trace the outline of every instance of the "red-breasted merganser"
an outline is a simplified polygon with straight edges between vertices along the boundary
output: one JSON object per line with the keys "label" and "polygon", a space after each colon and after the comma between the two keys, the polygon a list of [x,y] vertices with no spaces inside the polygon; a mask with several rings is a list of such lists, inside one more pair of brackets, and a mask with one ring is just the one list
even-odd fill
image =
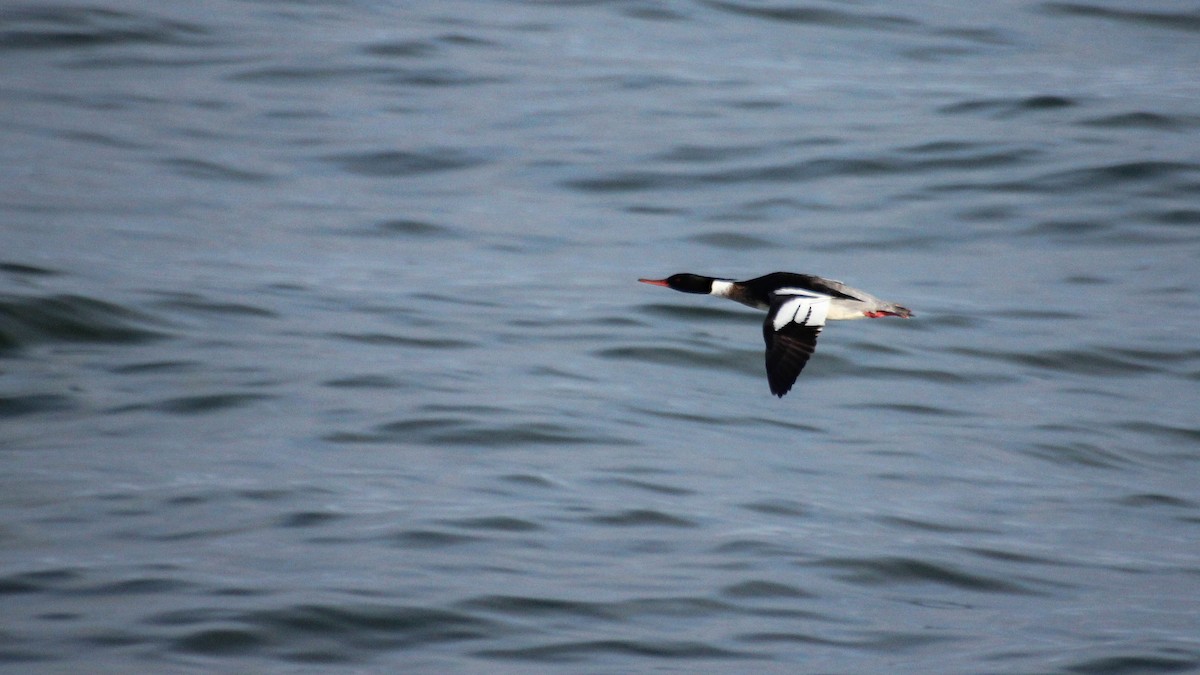
{"label": "red-breasted merganser", "polygon": [[776,272],[745,281],[707,277],[688,273],[675,274],[664,279],[639,279],[640,282],[666,287],[682,292],[714,295],[728,298],[751,307],[769,311],[762,329],[766,346],[766,369],[771,392],[782,398],[791,388],[815,349],[817,338],[827,320],[844,320],[890,316],[909,318],[914,315],[908,308],[883,300],[837,281],[810,275],[782,272]]}

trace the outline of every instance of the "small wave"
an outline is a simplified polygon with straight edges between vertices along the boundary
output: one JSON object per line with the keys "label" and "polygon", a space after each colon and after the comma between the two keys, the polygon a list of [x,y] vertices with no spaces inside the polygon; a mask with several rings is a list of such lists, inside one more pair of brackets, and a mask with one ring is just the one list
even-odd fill
{"label": "small wave", "polygon": [[1175,182],[1179,184],[1186,184],[1200,173],[1200,164],[1179,162],[1159,161],[1131,161],[1052,173],[1036,178],[1035,182],[1043,191],[1056,191],[1075,188],[1100,189],[1127,185],[1131,183],[1141,183],[1152,182],[1156,184]]}
{"label": "small wave", "polygon": [[[448,50],[466,48],[491,48],[498,45],[490,41],[469,36],[447,35],[435,39],[386,41],[369,44],[360,49],[363,54],[391,64],[406,62],[417,62],[429,60]],[[381,80],[389,84],[416,87],[435,87],[466,86],[504,82],[508,79],[494,74],[480,75],[455,67],[399,67],[391,66]]]}
{"label": "small wave", "polygon": [[172,158],[160,161],[163,165],[181,175],[186,177],[207,180],[241,183],[258,183],[270,181],[273,177],[270,173],[242,168],[236,168],[227,164],[206,160],[187,158]]}
{"label": "small wave", "polygon": [[1041,5],[1042,12],[1054,16],[1096,18],[1168,29],[1192,32],[1200,31],[1200,12],[1165,12],[1125,10],[1085,3],[1055,2],[1046,2]]}
{"label": "small wave", "polygon": [[498,477],[499,480],[521,488],[556,489],[561,487],[558,483],[544,476],[531,474],[511,474]]}
{"label": "small wave", "polygon": [[814,597],[814,595],[803,590],[786,584],[760,580],[745,581],[725,587],[720,591],[723,596],[739,599],[793,599]]}
{"label": "small wave", "polygon": [[1075,192],[1085,192],[1093,197],[1098,190],[1124,190],[1139,197],[1147,195],[1162,196],[1177,196],[1181,199],[1196,192],[1200,184],[1196,175],[1200,170],[1200,165],[1187,163],[1146,161],[1148,162],[1130,162],[1092,168],[1075,169],[1009,180],[977,182],[962,181],[928,186],[923,191],[933,193],[954,193],[961,192],[1035,194],[1069,194]]}
{"label": "small wave", "polygon": [[1030,565],[1038,565],[1055,566],[1067,564],[1067,561],[1044,556],[1036,556],[1031,554],[993,548],[981,547],[963,547],[963,550],[976,556],[989,560]]}
{"label": "small wave", "polygon": [[483,539],[479,537],[440,530],[426,529],[409,529],[387,535],[386,540],[395,546],[403,548],[440,548],[460,545],[482,541]]}
{"label": "small wave", "polygon": [[943,107],[938,111],[944,114],[964,114],[985,113],[997,118],[1007,118],[1020,116],[1026,114],[1074,107],[1079,103],[1070,98],[1054,95],[1039,95],[1029,97],[1009,99],[984,99],[965,101]]}
{"label": "small wave", "polygon": [[935,157],[911,156],[904,153],[862,157],[819,157],[807,160],[745,167],[733,167],[705,172],[690,172],[675,170],[641,170],[621,172],[595,177],[571,179],[561,182],[566,187],[585,192],[601,193],[701,189],[714,185],[809,182],[830,178],[899,175],[907,176],[917,172],[948,172],[955,175],[961,171],[991,169],[1027,163],[1036,153],[1026,148]]}
{"label": "small wave", "polygon": [[0,295],[0,350],[17,349],[43,343],[66,342],[137,344],[164,338],[165,334],[149,327],[155,322],[142,313],[112,303],[76,295],[58,295],[46,297],[29,297]]}
{"label": "small wave", "polygon": [[0,272],[21,276],[56,276],[61,273],[48,268],[19,263],[4,262],[0,264]]}
{"label": "small wave", "polygon": [[376,426],[371,432],[351,432],[345,431],[328,434],[323,438],[329,442],[344,443],[437,442],[442,433],[471,426],[471,419],[463,417],[428,417],[416,419],[408,419],[391,422]]}
{"label": "small wave", "polygon": [[274,66],[249,69],[227,76],[228,81],[239,83],[263,83],[272,84],[305,83],[316,84],[328,80],[342,81],[356,78],[369,79],[376,78],[395,72],[392,68],[377,66],[300,66]]}
{"label": "small wave", "polygon": [[931,32],[937,36],[954,38],[971,42],[982,45],[1010,45],[1017,44],[1018,40],[1008,32],[993,28],[983,28],[971,27],[959,28],[939,28]]}
{"label": "small wave", "polygon": [[71,595],[94,596],[116,596],[121,597],[144,594],[171,594],[180,593],[194,588],[194,584],[177,579],[160,577],[140,577],[73,588],[67,594]]}
{"label": "small wave", "polygon": [[686,145],[674,147],[655,156],[656,160],[667,162],[694,163],[698,164],[715,163],[752,156],[761,155],[767,148],[763,146],[752,145],[742,146],[709,146]]}
{"label": "small wave", "polygon": [[994,383],[1013,382],[1016,378],[1000,374],[963,373],[958,371],[940,370],[925,368],[903,368],[873,366],[862,368],[861,374],[872,379],[890,379],[906,381],[922,380],[933,383],[951,385],[987,382]]}
{"label": "small wave", "polygon": [[683,496],[695,494],[694,490],[659,483],[620,477],[614,478],[605,478],[596,481],[597,483],[607,485],[613,485],[621,487],[626,487],[654,494],[662,494],[676,496]]}
{"label": "small wave", "polygon": [[221,656],[236,653],[262,652],[291,661],[320,662],[365,659],[383,649],[397,649],[495,637],[505,632],[503,626],[491,621],[459,612],[418,607],[394,606],[312,604],[265,610],[246,611],[198,612],[191,610],[163,613],[147,619],[148,623],[183,633],[170,641],[172,650],[195,654]]}
{"label": "small wave", "polygon": [[392,58],[422,58],[434,55],[440,49],[435,42],[428,40],[417,40],[396,40],[373,43],[362,47],[361,51],[368,55]]}
{"label": "small wave", "polygon": [[404,383],[394,378],[376,374],[363,374],[337,378],[321,382],[322,386],[334,388],[359,389],[398,389],[404,387]]}
{"label": "small wave", "polygon": [[412,87],[451,87],[501,83],[507,81],[503,77],[488,75],[478,75],[457,68],[441,67],[412,67],[347,65],[343,66],[274,66],[248,69],[227,77],[231,82],[240,83],[310,86],[320,86],[325,82],[342,83],[358,80],[389,85]]}
{"label": "small wave", "polygon": [[21,416],[72,409],[75,404],[70,397],[57,394],[27,394],[12,396],[0,396],[0,418]]}
{"label": "small wave", "polygon": [[234,408],[245,407],[258,402],[276,397],[257,393],[228,392],[200,395],[194,395],[177,397],[118,407],[109,411],[115,414],[142,411],[152,411],[183,415],[192,415],[212,413]]}
{"label": "small wave", "polygon": [[622,527],[660,527],[691,528],[699,526],[694,521],[653,509],[631,509],[612,513],[591,516],[585,519],[588,522],[600,525]]}
{"label": "small wave", "polygon": [[807,516],[810,510],[803,504],[792,500],[780,499],[771,499],[743,504],[740,507],[756,513],[793,518]]}
{"label": "small wave", "polygon": [[[474,597],[457,603],[454,608],[473,614],[497,615],[511,622],[527,623],[533,619],[550,617],[560,620],[585,620],[590,622],[601,621],[616,625],[634,622],[640,623],[663,618],[686,618],[705,617],[713,619],[726,616],[763,613],[758,607],[740,605],[704,597],[639,597],[610,601],[539,596],[494,594]],[[775,583],[751,581],[729,587],[726,596],[741,600],[765,600],[773,598],[792,601],[807,595],[802,591]],[[517,652],[525,652],[524,648],[516,648]]]}
{"label": "small wave", "polygon": [[427,338],[381,333],[337,333],[329,333],[327,337],[370,345],[435,349],[459,349],[476,346],[469,342],[450,338]]}
{"label": "small wave", "polygon": [[965,590],[990,593],[1031,594],[1038,593],[1023,585],[1001,579],[965,572],[948,565],[919,559],[900,557],[882,557],[868,559],[846,558],[832,558],[809,564],[840,571],[839,575],[844,581],[867,586],[903,584],[919,582],[933,583]]}
{"label": "small wave", "polygon": [[457,607],[475,612],[483,612],[496,613],[516,617],[558,615],[617,620],[622,614],[610,603],[528,596],[498,595],[487,595],[471,598],[458,603]]}
{"label": "small wave", "polygon": [[875,236],[868,239],[857,240],[848,238],[827,244],[815,244],[809,247],[814,251],[836,253],[847,250],[866,251],[884,251],[892,255],[907,251],[927,253],[931,251],[956,246],[967,235],[927,234],[911,234],[899,236]]}
{"label": "small wave", "polygon": [[361,176],[390,178],[411,176],[473,168],[485,163],[484,159],[456,149],[431,149],[423,151],[383,151],[335,155],[324,158],[328,161],[340,165],[346,172]]}
{"label": "small wave", "polygon": [[289,529],[296,528],[308,528],[322,526],[327,524],[345,518],[341,514],[319,511],[306,510],[297,512],[290,513],[279,518],[276,523],[276,526]]}
{"label": "small wave", "polygon": [[388,84],[421,87],[461,87],[481,85],[502,84],[510,80],[506,77],[473,74],[460,68],[438,68],[406,69],[390,74],[385,80]]}
{"label": "small wave", "polygon": [[1193,509],[1200,508],[1200,503],[1186,499],[1169,495],[1150,493],[1140,493],[1121,498],[1117,501],[1120,505],[1141,508],[1158,508],[1162,507],[1171,508]]}
{"label": "small wave", "polygon": [[950,348],[950,352],[972,357],[1001,361],[1017,365],[1056,372],[1103,377],[1144,374],[1149,371],[1154,373],[1162,369],[1145,362],[1134,362],[1121,353],[1103,349],[1084,349],[1050,350],[1035,352],[1007,352],[983,350],[971,348]]}
{"label": "small wave", "polygon": [[794,559],[799,553],[795,548],[783,545],[779,541],[754,538],[739,538],[724,542],[712,548],[712,552],[724,556],[732,556],[753,559],[759,558],[766,559],[776,558],[783,559]]}
{"label": "small wave", "polygon": [[1084,120],[1079,123],[1083,126],[1113,129],[1144,129],[1158,131],[1186,131],[1200,127],[1200,117],[1192,116],[1168,115],[1150,112],[1138,111],[1091,118]]}
{"label": "small wave", "polygon": [[1195,443],[1200,441],[1200,427],[1191,427],[1177,426],[1144,421],[1120,423],[1118,427],[1137,433],[1157,436],[1169,440]]}
{"label": "small wave", "polygon": [[877,521],[885,525],[903,530],[905,529],[924,532],[951,533],[962,534],[997,533],[997,531],[987,528],[966,526],[928,520],[889,515],[876,517]]}
{"label": "small wave", "polygon": [[268,644],[268,640],[257,632],[252,630],[229,628],[214,628],[191,633],[174,641],[174,649],[178,651],[213,656],[226,656],[251,652]]}
{"label": "small wave", "polygon": [[1200,210],[1189,208],[1176,208],[1172,209],[1154,210],[1145,212],[1143,216],[1146,220],[1163,225],[1192,227],[1200,224]]}
{"label": "small wave", "polygon": [[109,372],[122,375],[152,373],[181,373],[198,371],[204,367],[201,362],[192,360],[168,360],[156,361],[139,361],[131,363],[111,366]]}
{"label": "small wave", "polygon": [[328,442],[348,444],[365,443],[412,443],[474,447],[495,447],[533,445],[576,445],[599,444],[625,445],[631,442],[618,437],[548,422],[533,422],[508,425],[494,425],[480,424],[475,418],[449,417],[434,417],[401,420],[380,425],[369,431],[340,431],[327,434],[322,439]]}
{"label": "small wave", "polygon": [[158,302],[157,306],[169,309],[182,310],[191,313],[233,316],[244,316],[268,318],[275,318],[279,315],[271,310],[255,305],[248,304],[244,302],[223,302],[211,300],[197,294],[180,292],[176,293],[163,294],[166,298]]}
{"label": "small wave", "polygon": [[761,315],[754,319],[755,315],[743,310],[724,309],[719,306],[696,305],[653,303],[646,303],[638,307],[639,311],[646,314],[674,319],[701,322],[719,321],[729,323],[748,323],[752,325],[757,322],[761,322]]}
{"label": "small wave", "polygon": [[32,4],[27,7],[3,10],[0,15],[4,28],[0,33],[0,50],[66,49],[145,44],[197,46],[213,43],[208,30],[197,24],[173,20],[166,20],[147,15],[101,8],[75,7],[38,7]]}
{"label": "small wave", "polygon": [[[1172,231],[1159,228],[1139,227],[1126,223],[1117,224],[1098,219],[1090,220],[1078,220],[1070,219],[1039,222],[1018,233],[1019,236],[1042,237],[1058,243],[1077,245],[1088,243],[1099,245],[1127,246],[1138,245],[1159,245],[1175,243],[1185,244],[1195,241],[1195,237],[1192,233],[1179,230]],[[1153,220],[1155,216],[1151,215],[1146,219]]]}
{"label": "small wave", "polygon": [[442,524],[469,530],[477,530],[497,532],[528,532],[542,530],[542,526],[529,520],[505,516],[484,516],[480,517],[448,520],[442,521]]}
{"label": "small wave", "polygon": [[108,596],[124,596],[146,594],[174,594],[191,590],[195,585],[177,578],[151,574],[113,581],[92,582],[84,569],[60,568],[11,575],[0,579],[0,594],[11,593],[50,593],[73,597]]}
{"label": "small wave", "polygon": [[962,417],[971,415],[965,412],[942,407],[908,403],[881,403],[879,404],[860,404],[862,408],[867,409],[892,411],[904,413],[910,415],[948,417]]}
{"label": "small wave", "polygon": [[[1174,644],[1168,644],[1156,649],[1145,646],[1130,644],[1126,649],[1129,653],[1099,658],[1089,658],[1069,663],[1060,658],[1058,662],[1062,664],[1063,672],[1092,675],[1099,674],[1171,673],[1194,672],[1200,669],[1200,650],[1185,650]],[[1119,648],[1108,646],[1107,651],[1114,651]]]}
{"label": "small wave", "polygon": [[73,568],[57,568],[12,574],[0,578],[0,595],[32,593],[47,591],[56,591],[84,578],[83,571]]}
{"label": "small wave", "polygon": [[1062,241],[1075,241],[1082,237],[1107,232],[1114,226],[1110,223],[1092,220],[1050,220],[1035,223],[1018,234],[1025,236],[1033,236],[1037,237],[1046,236],[1053,237]]}
{"label": "small wave", "polygon": [[457,235],[452,229],[446,226],[418,220],[404,219],[391,219],[377,224],[372,228],[373,232],[384,235],[418,238],[447,238]]}
{"label": "small wave", "polygon": [[[825,427],[778,418],[774,419],[763,417],[749,417],[744,419],[743,423],[753,425],[761,425],[794,431],[799,431],[809,433],[824,433],[828,429]],[[737,420],[729,420],[729,424],[737,424]]]}
{"label": "small wave", "polygon": [[922,25],[911,18],[895,15],[858,13],[839,9],[802,5],[781,5],[769,6],[712,0],[704,0],[704,4],[725,12],[780,22],[848,29],[866,29],[892,31],[901,30],[909,31]]}
{"label": "small wave", "polygon": [[892,654],[902,650],[957,639],[951,635],[932,634],[928,632],[917,633],[894,631],[866,631],[862,637],[836,638],[815,634],[792,632],[758,632],[739,635],[738,640],[757,644],[792,643],[806,645],[823,645],[884,652]]}
{"label": "small wave", "polygon": [[580,661],[606,656],[633,656],[678,659],[711,659],[756,658],[754,654],[726,649],[698,642],[686,641],[667,641],[610,639],[609,640],[574,641],[509,649],[489,649],[475,652],[476,656],[489,658],[523,660],[552,663]]}
{"label": "small wave", "polygon": [[[663,365],[677,365],[700,366],[741,373],[751,372],[749,361],[742,363],[735,357],[731,358],[731,349],[705,353],[694,350],[672,347],[615,347],[595,351],[594,355],[602,359],[635,361]],[[753,360],[754,367],[751,371],[757,374],[761,368],[761,356]]]}
{"label": "small wave", "polygon": [[1107,350],[1111,353],[1140,362],[1170,364],[1200,360],[1200,349],[1183,347],[1177,350],[1157,350],[1142,348],[1111,348]]}
{"label": "small wave", "polygon": [[735,232],[720,232],[691,236],[688,240],[715,248],[729,250],[757,250],[775,247],[774,243],[762,238]]}
{"label": "small wave", "polygon": [[1061,443],[1037,443],[1024,450],[1025,454],[1060,465],[1072,465],[1108,469],[1119,469],[1130,466],[1132,459],[1123,453],[1094,444],[1080,441]]}

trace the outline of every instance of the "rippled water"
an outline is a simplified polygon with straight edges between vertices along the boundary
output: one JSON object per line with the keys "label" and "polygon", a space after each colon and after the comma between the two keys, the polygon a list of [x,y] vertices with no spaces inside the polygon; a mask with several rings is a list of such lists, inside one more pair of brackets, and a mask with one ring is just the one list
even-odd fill
{"label": "rippled water", "polygon": [[[7,4],[0,13],[0,579],[0,663],[16,672],[1046,672],[1133,673],[1200,671],[1200,421],[1200,200],[1200,13],[1172,2],[530,2],[103,2]],[[778,270],[825,274],[913,308],[917,318],[833,324],[791,395],[771,397],[762,368],[761,315],[728,302],[636,284],[636,278],[684,271],[743,278]]]}

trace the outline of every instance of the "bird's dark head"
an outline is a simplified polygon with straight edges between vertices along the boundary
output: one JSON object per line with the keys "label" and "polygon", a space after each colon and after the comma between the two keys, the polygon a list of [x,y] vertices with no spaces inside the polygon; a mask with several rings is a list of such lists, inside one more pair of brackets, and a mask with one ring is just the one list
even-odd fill
{"label": "bird's dark head", "polygon": [[672,275],[664,279],[639,279],[640,282],[667,287],[677,291],[700,294],[710,294],[712,290],[712,284],[715,278],[686,273]]}

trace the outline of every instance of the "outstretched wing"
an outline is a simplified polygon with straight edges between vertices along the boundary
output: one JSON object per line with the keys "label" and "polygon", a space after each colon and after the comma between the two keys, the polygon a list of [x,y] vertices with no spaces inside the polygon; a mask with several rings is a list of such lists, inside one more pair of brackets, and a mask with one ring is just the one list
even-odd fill
{"label": "outstretched wing", "polygon": [[779,397],[784,396],[791,388],[815,349],[817,338],[823,328],[831,298],[802,289],[784,288],[773,293],[771,306],[763,326],[764,338],[766,345],[766,367],[769,385],[772,393]]}

